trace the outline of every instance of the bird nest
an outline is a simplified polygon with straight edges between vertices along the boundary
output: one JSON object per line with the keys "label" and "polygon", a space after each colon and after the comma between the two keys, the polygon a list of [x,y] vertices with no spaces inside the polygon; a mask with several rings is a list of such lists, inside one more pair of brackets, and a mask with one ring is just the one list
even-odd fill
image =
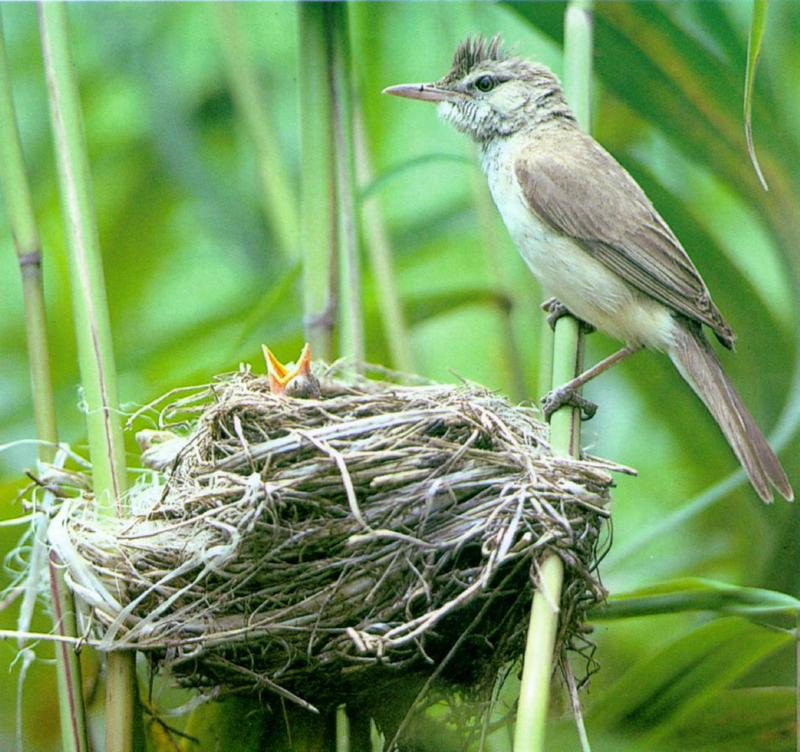
{"label": "bird nest", "polygon": [[124,499],[125,513],[116,519],[101,518],[88,492],[65,502],[50,527],[50,541],[66,567],[67,579],[78,600],[84,628],[99,648],[144,650],[183,685],[235,691],[268,690],[305,706],[325,707],[342,702],[348,693],[375,692],[375,683],[405,670],[475,686],[521,654],[538,564],[546,554],[557,553],[566,567],[558,643],[562,650],[582,646],[581,622],[587,609],[605,597],[595,570],[615,464],[553,456],[545,441],[546,431],[533,407],[517,407],[481,387],[436,385],[406,386],[363,379],[345,381],[328,371],[319,398],[303,399],[271,394],[268,380],[244,370],[199,388],[175,393],[139,412],[156,418],[158,429],[139,432],[144,470]]}

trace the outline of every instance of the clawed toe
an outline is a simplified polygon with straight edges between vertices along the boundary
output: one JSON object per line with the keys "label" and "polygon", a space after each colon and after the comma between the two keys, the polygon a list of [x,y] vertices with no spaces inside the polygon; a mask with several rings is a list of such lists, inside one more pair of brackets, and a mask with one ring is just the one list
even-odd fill
{"label": "clawed toe", "polygon": [[542,303],[540,307],[547,314],[546,320],[551,329],[555,330],[556,323],[561,318],[565,316],[570,316],[576,319],[583,329],[585,333],[589,334],[595,331],[595,327],[577,317],[562,303],[556,297],[551,297]]}
{"label": "clawed toe", "polygon": [[578,408],[581,412],[581,420],[590,420],[595,414],[597,410],[597,405],[589,400],[580,395],[576,389],[568,387],[561,387],[551,391],[542,398],[541,403],[542,410],[546,420],[549,422],[553,414],[562,407],[567,406]]}
{"label": "clawed toe", "polygon": [[571,315],[568,309],[558,300],[554,296],[541,303],[541,308],[547,315],[546,320],[550,327],[554,330],[558,320],[564,316]]}

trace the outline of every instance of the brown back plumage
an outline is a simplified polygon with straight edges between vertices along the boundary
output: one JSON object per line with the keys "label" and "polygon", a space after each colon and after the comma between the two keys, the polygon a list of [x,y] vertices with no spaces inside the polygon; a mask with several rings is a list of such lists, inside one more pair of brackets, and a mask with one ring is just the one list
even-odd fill
{"label": "brown back plumage", "polygon": [[638,185],[622,166],[596,142],[576,128],[569,126],[547,134],[548,149],[538,148],[535,142],[517,162],[514,171],[530,208],[546,225],[573,239],[591,255],[630,284],[673,310],[710,327],[724,346],[733,348],[735,334],[714,303],[699,273],[677,238]]}

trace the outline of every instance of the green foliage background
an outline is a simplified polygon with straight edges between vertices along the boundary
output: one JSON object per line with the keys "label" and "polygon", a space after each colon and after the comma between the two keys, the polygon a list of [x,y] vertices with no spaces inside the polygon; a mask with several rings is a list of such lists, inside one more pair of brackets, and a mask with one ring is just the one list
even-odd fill
{"label": "green foliage background", "polygon": [[[73,48],[80,80],[123,404],[143,403],[175,386],[202,382],[245,361],[259,365],[262,341],[289,360],[303,343],[297,267],[280,250],[259,186],[253,141],[234,100],[220,44],[220,14],[212,4],[76,4],[69,8]],[[741,110],[750,4],[743,2],[600,3],[596,9],[594,134],[639,180],[691,254],[739,337],[738,353],[722,358],[763,428],[777,428],[790,478],[800,478],[795,427],[800,417],[797,305],[800,277],[800,45],[800,5],[790,0],[772,0],[754,99],[754,140],[771,192],[761,191],[745,150]],[[562,3],[361,3],[350,6],[353,61],[376,178],[362,189],[363,201],[377,202],[389,229],[398,283],[411,327],[410,344],[418,372],[441,381],[463,376],[522,399],[539,396],[540,294],[489,202],[471,143],[437,120],[432,107],[379,96],[387,84],[438,78],[448,67],[453,48],[466,34],[500,32],[521,53],[561,70]],[[639,478],[620,478],[614,505],[614,545],[601,570],[611,594],[681,577],[703,577],[799,595],[797,505],[761,506],[748,485],[729,483],[720,494],[708,490],[735,470],[735,461],[712,421],[662,355],[645,352],[590,386],[587,392],[602,408],[582,434],[591,452],[638,468]],[[680,749],[793,749],[794,662],[790,638],[739,618],[682,612],[597,624],[599,671],[585,699],[594,749]],[[31,5],[10,5],[3,14],[15,98],[44,247],[46,289],[61,437],[77,446],[85,441],[63,236],[35,12]],[[255,66],[277,153],[293,191],[299,190],[298,62],[303,54],[295,4],[271,3],[236,7],[246,45],[236,53]],[[6,219],[0,212],[0,444],[34,436],[18,270]],[[27,750],[54,749],[58,726],[51,666],[33,665],[23,695]],[[0,452],[0,517],[19,515],[14,499],[23,470],[35,462],[35,446],[20,443]],[[16,648],[0,643],[0,748],[13,741]],[[368,266],[364,289],[368,360],[392,366],[378,313],[379,302]],[[576,748],[566,705],[553,725],[552,750]],[[612,351],[615,343],[593,334],[586,355],[591,361]],[[509,331],[524,365],[522,395],[509,358]],[[2,528],[0,551],[12,550],[16,531]],[[10,609],[0,614],[2,627],[14,626]]]}

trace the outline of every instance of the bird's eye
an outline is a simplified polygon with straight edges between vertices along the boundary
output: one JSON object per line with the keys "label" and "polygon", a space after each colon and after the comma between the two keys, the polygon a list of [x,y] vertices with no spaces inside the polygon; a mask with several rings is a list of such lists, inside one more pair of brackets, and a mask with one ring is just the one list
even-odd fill
{"label": "bird's eye", "polygon": [[484,75],[475,80],[475,87],[480,91],[485,93],[493,89],[496,83],[494,78],[488,75]]}

